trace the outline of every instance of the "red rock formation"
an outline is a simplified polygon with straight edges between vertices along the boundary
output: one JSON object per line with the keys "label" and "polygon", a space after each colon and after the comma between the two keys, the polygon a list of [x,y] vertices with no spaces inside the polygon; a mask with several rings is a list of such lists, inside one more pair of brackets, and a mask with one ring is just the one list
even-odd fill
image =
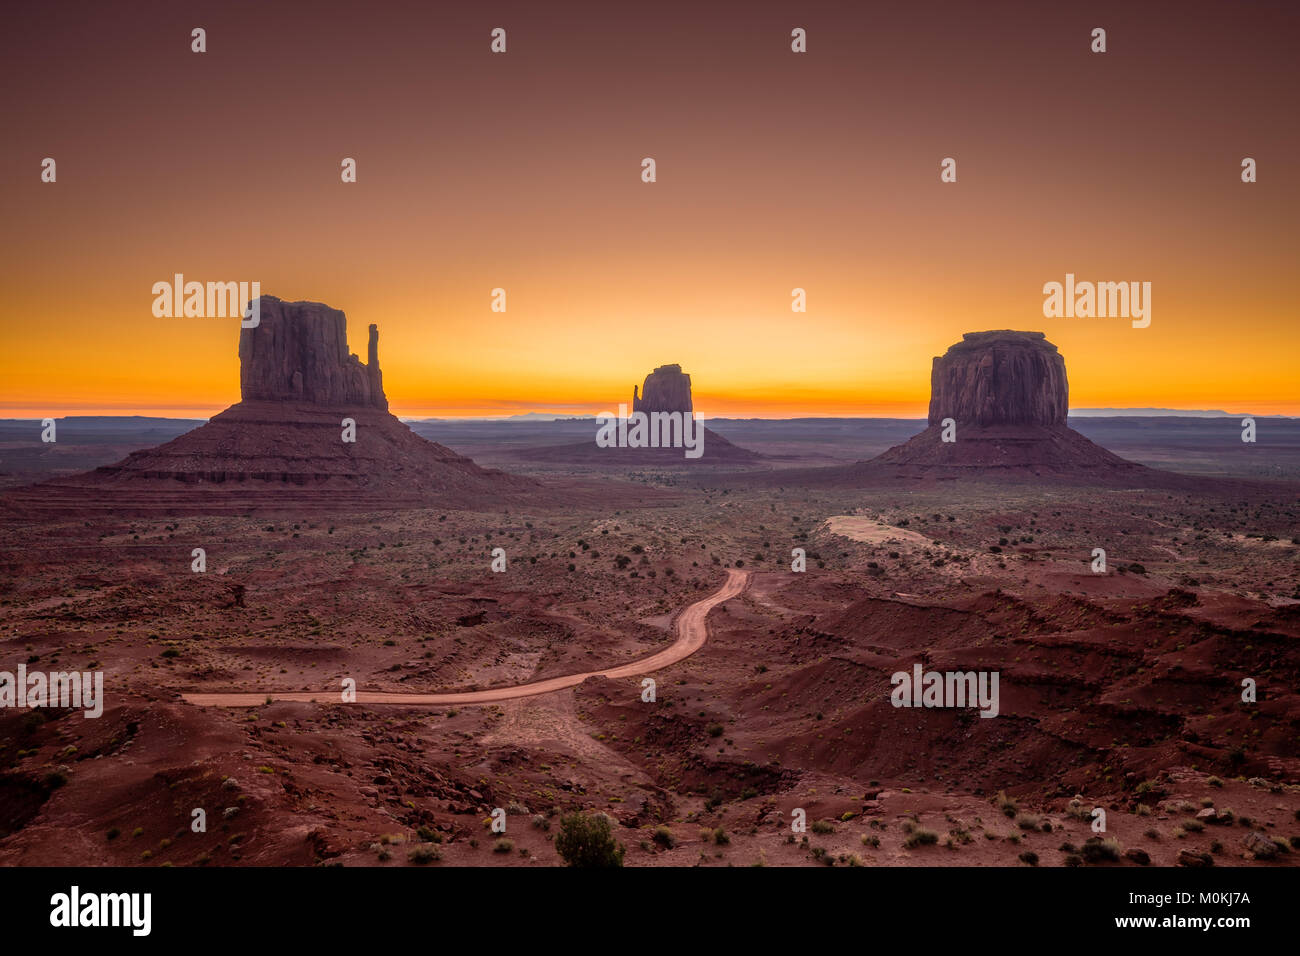
{"label": "red rock formation", "polygon": [[691,391],[691,380],[689,374],[683,373],[680,364],[671,364],[658,367],[645,378],[639,398],[635,386],[631,411],[654,412],[678,412],[691,413],[693,409]]}
{"label": "red rock formation", "polygon": [[363,365],[357,355],[348,353],[345,313],[316,302],[285,302],[272,296],[261,296],[259,325],[241,329],[239,352],[241,363],[241,398],[246,401],[294,401],[327,406],[389,408],[383,390],[377,352],[378,334],[376,325],[369,326],[368,363]]}
{"label": "red rock formation", "polygon": [[[593,467],[603,466],[622,468],[632,465],[691,466],[695,464],[731,464],[756,462],[762,459],[762,455],[734,444],[713,430],[704,428],[703,454],[697,459],[684,459],[681,448],[601,448],[596,445],[593,427],[593,439],[586,442],[520,449],[513,452],[512,457],[537,462],[582,464]],[[690,375],[683,372],[679,363],[659,366],[646,377],[640,391],[634,384],[631,411],[648,414],[680,412],[689,415],[693,414]]]}
{"label": "red rock formation", "polygon": [[[85,475],[51,482],[67,492],[103,493],[104,484],[114,485],[113,499],[142,505],[166,498],[169,507],[220,511],[223,507],[266,507],[269,502],[332,506],[384,507],[436,500],[460,507],[533,497],[542,487],[536,480],[484,468],[441,445],[422,438],[388,412],[378,360],[378,327],[370,325],[366,365],[348,351],[345,313],[316,302],[287,302],[263,295],[259,326],[242,329],[239,344],[242,401],[217,415],[206,424],[159,447],[135,452],[116,464]],[[355,423],[355,441],[343,441],[343,419]]]}
{"label": "red rock formation", "polygon": [[[1108,451],[1067,426],[1068,388],[1064,359],[1041,332],[1000,330],[964,334],[964,339],[933,360],[928,428],[902,445],[895,446],[864,465],[867,470],[913,477],[971,475],[984,471],[1001,474],[1098,476],[1102,475],[1129,476],[1149,471]],[[943,419],[955,420],[954,441],[943,441]]]}
{"label": "red rock formation", "polygon": [[932,391],[928,420],[930,425],[939,425],[944,418],[953,418],[959,426],[1032,425],[1065,425],[1068,411],[1068,385],[1064,361],[1056,346],[1046,341],[1044,333],[1005,330],[967,333],[961,342],[951,346],[943,356],[933,358]]}

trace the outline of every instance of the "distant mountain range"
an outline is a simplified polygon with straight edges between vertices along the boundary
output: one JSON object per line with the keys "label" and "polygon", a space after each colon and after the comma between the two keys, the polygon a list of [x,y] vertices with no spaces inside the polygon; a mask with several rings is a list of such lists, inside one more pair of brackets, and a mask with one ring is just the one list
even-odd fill
{"label": "distant mountain range", "polygon": [[[1234,413],[1221,410],[1198,410],[1155,408],[1080,408],[1068,410],[1069,417],[1174,417],[1197,418],[1235,418],[1248,413]],[[595,421],[595,415],[580,415],[543,412],[530,412],[508,416],[464,418],[402,418],[408,422],[448,423],[465,422],[497,422],[504,423],[570,421]],[[798,416],[788,420],[825,421],[839,419],[876,416]],[[717,422],[739,421],[785,420],[781,419],[746,418],[706,415],[707,419]],[[889,420],[913,420],[908,417]],[[1255,416],[1260,417],[1289,417],[1285,416]],[[925,418],[918,414],[917,420]]]}
{"label": "distant mountain range", "polygon": [[[1233,413],[1220,410],[1197,410],[1154,408],[1080,408],[1070,410],[1068,414],[1074,418],[1136,417],[1225,418],[1237,418],[1250,412]],[[459,423],[516,423],[595,422],[595,416],[542,412],[530,412],[516,415],[487,417],[399,417],[406,423],[454,424]],[[142,427],[179,422],[193,422],[196,426],[208,420],[201,418],[150,416],[108,416],[79,415],[57,417],[60,423],[75,424],[84,428]],[[736,418],[725,416],[703,416],[712,422],[759,421],[822,421],[851,420],[875,416],[836,416],[830,417],[804,416],[788,419]],[[0,419],[0,425],[15,426],[41,419]],[[912,418],[890,418],[881,420],[905,421],[924,420],[923,415]],[[1288,418],[1293,416],[1255,415],[1256,418]]]}
{"label": "distant mountain range", "polygon": [[402,421],[410,423],[503,422],[543,422],[580,420],[587,421],[595,421],[595,415],[577,415],[570,413],[529,412],[515,415],[487,417],[423,418],[403,417]]}
{"label": "distant mountain range", "polygon": [[1069,410],[1069,415],[1075,417],[1184,417],[1201,418],[1238,417],[1238,413],[1231,413],[1220,410],[1189,410],[1158,408],[1081,408]]}

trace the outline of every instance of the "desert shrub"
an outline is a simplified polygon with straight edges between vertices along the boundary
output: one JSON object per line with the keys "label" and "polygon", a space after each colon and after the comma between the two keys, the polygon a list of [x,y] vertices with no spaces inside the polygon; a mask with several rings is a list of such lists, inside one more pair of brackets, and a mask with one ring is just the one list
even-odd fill
{"label": "desert shrub", "polygon": [[815,820],[811,825],[811,829],[815,834],[824,835],[830,834],[835,832],[835,828],[833,822],[828,820]]}
{"label": "desert shrub", "polygon": [[1096,863],[1120,860],[1121,851],[1118,842],[1112,838],[1102,839],[1095,836],[1087,840],[1081,849],[1082,858],[1089,863]]}
{"label": "desert shrub", "polygon": [[938,833],[921,827],[918,827],[910,831],[904,841],[904,847],[911,849],[919,846],[936,844],[938,841]]}
{"label": "desert shrub", "polygon": [[495,842],[493,849],[493,853],[510,853],[514,848],[515,844],[510,838],[502,837]]}
{"label": "desert shrub", "polygon": [[575,867],[619,867],[623,865],[624,847],[614,838],[610,819],[602,814],[587,815],[572,812],[561,819],[560,830],[554,841],[556,849],[567,865]]}
{"label": "desert shrub", "polygon": [[994,800],[995,805],[1003,814],[1009,818],[1013,818],[1016,816],[1018,805],[1014,799],[1007,796],[1004,791],[999,791]]}
{"label": "desert shrub", "polygon": [[408,860],[413,863],[420,864],[425,864],[436,861],[441,860],[441,851],[435,846],[427,843],[418,845],[411,849],[408,854]]}
{"label": "desert shrub", "polygon": [[1038,855],[1032,851],[1028,850],[1023,852],[1018,856],[1020,860],[1030,866],[1036,866],[1039,861]]}
{"label": "desert shrub", "polygon": [[1067,814],[1074,819],[1083,820],[1091,820],[1092,808],[1077,799],[1072,799],[1067,806]]}

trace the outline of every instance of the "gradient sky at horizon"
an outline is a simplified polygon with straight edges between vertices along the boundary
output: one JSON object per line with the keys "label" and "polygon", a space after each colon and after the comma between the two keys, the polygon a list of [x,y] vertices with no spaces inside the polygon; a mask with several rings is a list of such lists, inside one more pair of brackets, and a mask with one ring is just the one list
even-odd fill
{"label": "gradient sky at horizon", "polygon": [[[693,377],[697,409],[714,416],[925,415],[931,360],[968,331],[993,328],[1041,329],[1066,357],[1073,407],[1157,407],[1300,415],[1300,314],[1294,284],[1300,253],[1299,5],[1282,3],[1089,4],[1086,10],[1039,3],[890,5],[509,3],[449,11],[429,3],[145,3],[123,7],[63,2],[8,11],[0,61],[5,139],[0,161],[4,256],[0,293],[0,417],[89,413],[208,415],[238,400],[237,319],[154,319],[152,285],[179,272],[196,281],[258,280],[266,294],[325,302],[348,313],[350,347],[364,356],[366,325],[377,322],[386,391],[400,415],[506,415],[535,410],[588,413],[616,407],[655,365],[677,362]],[[1080,279],[1152,282],[1152,325],[1134,330],[1127,319],[1044,319],[1042,286],[1070,272]],[[490,29],[508,30],[509,53],[489,53]],[[1259,183],[1240,183],[1242,157],[1259,161]],[[957,158],[958,183],[939,182],[940,159]],[[1088,51],[1094,26],[1107,28],[1109,53]],[[808,30],[808,54],[790,53],[792,27]],[[358,160],[358,183],[339,182],[342,157]],[[207,29],[208,53],[190,53],[192,27]],[[58,160],[58,183],[39,182],[44,156]],[[807,289],[808,313],[790,312],[791,288]],[[643,156],[657,159],[658,183],[640,182]],[[507,313],[490,312],[490,291],[507,289]]]}

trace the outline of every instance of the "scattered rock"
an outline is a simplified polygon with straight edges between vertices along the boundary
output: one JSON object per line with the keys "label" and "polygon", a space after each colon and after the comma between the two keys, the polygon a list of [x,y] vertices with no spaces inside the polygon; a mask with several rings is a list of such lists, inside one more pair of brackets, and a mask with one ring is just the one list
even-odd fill
{"label": "scattered rock", "polygon": [[1273,859],[1280,851],[1277,845],[1268,835],[1258,831],[1249,831],[1243,839],[1243,843],[1255,859]]}

